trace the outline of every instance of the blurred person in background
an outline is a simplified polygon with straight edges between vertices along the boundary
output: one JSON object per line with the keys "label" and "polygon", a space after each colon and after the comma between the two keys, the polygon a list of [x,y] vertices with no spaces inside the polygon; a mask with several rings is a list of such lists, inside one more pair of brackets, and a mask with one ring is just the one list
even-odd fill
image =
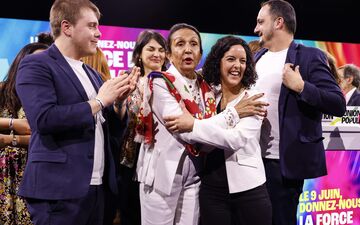
{"label": "blurred person in background", "polygon": [[27,209],[25,202],[17,193],[23,174],[27,160],[29,142],[31,131],[19,98],[15,89],[15,81],[17,76],[17,72],[20,62],[26,55],[38,53],[48,48],[48,45],[36,42],[28,44],[21,49],[12,63],[0,89],[0,175],[0,223],[10,225],[15,224],[24,225],[31,224],[30,215]]}
{"label": "blurred person in background", "polygon": [[255,55],[255,53],[261,49],[260,42],[259,40],[253,40],[248,43],[248,44],[253,55]]}
{"label": "blurred person in background", "polygon": [[340,86],[345,96],[347,106],[360,106],[360,93],[359,89],[360,77],[360,68],[353,64],[347,64],[338,68],[338,70],[340,81]]}
{"label": "blurred person in background", "polygon": [[84,57],[80,60],[82,61],[86,64],[90,66],[98,72],[101,76],[102,81],[104,82],[110,79],[111,78],[110,71],[106,57],[103,52],[99,47],[96,47],[96,53],[92,55]]}
{"label": "blurred person in background", "polygon": [[50,32],[41,32],[35,36],[37,36],[37,42],[42,43],[43,43],[49,46],[53,44],[54,42],[53,36],[52,36]]}

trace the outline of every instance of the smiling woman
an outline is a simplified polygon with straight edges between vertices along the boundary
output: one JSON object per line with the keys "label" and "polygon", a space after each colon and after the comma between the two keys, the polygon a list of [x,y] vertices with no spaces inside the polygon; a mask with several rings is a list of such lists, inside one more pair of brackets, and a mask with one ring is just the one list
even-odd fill
{"label": "smiling woman", "polygon": [[[261,157],[261,151],[259,143],[260,132],[263,116],[250,116],[234,122],[229,122],[228,129],[222,129],[214,120],[216,116],[208,119],[194,120],[190,114],[185,111],[184,115],[166,118],[166,126],[173,132],[193,132],[192,140],[213,147],[211,152],[207,154],[199,193],[200,203],[201,225],[215,225],[219,224],[230,225],[236,223],[251,225],[262,225],[271,224],[271,203],[265,185],[265,172]],[[244,40],[233,36],[226,36],[218,40],[211,50],[207,57],[203,68],[203,72],[208,82],[217,90],[218,113],[238,103],[247,94],[252,95],[257,92],[250,89],[257,77],[250,49]]]}
{"label": "smiling woman", "polygon": [[[259,136],[263,117],[255,116],[250,116],[240,120],[233,129],[227,130],[221,134],[229,139],[238,140],[244,138],[247,140],[242,148],[218,148],[208,154],[202,179],[202,184],[200,190],[200,206],[202,218],[202,224],[206,225],[219,224],[230,225],[237,221],[241,221],[241,224],[256,225],[262,225],[271,224],[271,203],[265,185],[265,173],[261,157],[261,149],[259,143]],[[218,113],[227,107],[236,104],[247,93],[251,96],[257,92],[249,88],[256,83],[257,76],[251,50],[244,40],[240,38],[232,36],[225,36],[217,41],[211,50],[206,60],[203,68],[203,72],[211,85],[218,86],[216,89],[222,91],[217,95],[218,103]],[[214,139],[210,136],[207,136],[208,141]],[[206,119],[202,125],[206,128]],[[229,197],[232,201],[227,201]]]}
{"label": "smiling woman", "polygon": [[128,128],[121,143],[120,152],[120,156],[115,158],[120,158],[120,168],[121,184],[122,190],[119,191],[120,195],[119,201],[120,208],[121,222],[125,224],[140,224],[140,211],[139,188],[139,183],[133,180],[138,156],[141,139],[135,135],[139,119],[138,116],[140,114],[141,104],[144,98],[144,93],[147,93],[146,89],[148,82],[148,75],[153,71],[165,71],[166,69],[167,60],[165,55],[166,41],[162,35],[155,31],[145,30],[139,34],[133,52],[132,62],[136,66],[140,68],[141,74],[136,87],[124,104],[126,104],[128,109]]}

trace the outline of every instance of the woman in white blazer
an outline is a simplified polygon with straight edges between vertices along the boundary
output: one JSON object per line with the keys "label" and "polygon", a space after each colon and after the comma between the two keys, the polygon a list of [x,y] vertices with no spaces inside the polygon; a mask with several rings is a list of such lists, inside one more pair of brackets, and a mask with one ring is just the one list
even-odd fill
{"label": "woman in white blazer", "polygon": [[[202,225],[214,225],[218,224],[227,225],[237,224],[248,225],[267,225],[272,223],[271,203],[265,185],[266,180],[259,142],[261,127],[263,116],[252,116],[240,119],[236,124],[230,124],[215,117],[201,120],[195,119],[186,112],[180,116],[172,116],[164,118],[168,129],[175,133],[189,132],[188,135],[196,142],[215,147],[206,157],[205,166],[201,179],[200,196],[200,212]],[[217,99],[217,109],[218,113],[238,103],[246,94],[251,96],[256,93],[249,87],[255,83],[257,77],[251,52],[245,41],[240,38],[232,36],[227,36],[218,40],[211,50],[204,64],[203,71],[206,80],[218,90]]]}
{"label": "woman in white blazer", "polygon": [[[192,110],[193,116],[206,118],[214,114],[216,109],[215,97],[207,83],[194,71],[201,58],[202,51],[200,34],[195,27],[187,24],[176,24],[170,30],[168,37],[168,44],[167,55],[171,64],[167,72],[154,72],[149,75],[149,83],[144,92],[144,103],[142,107],[140,119],[145,122],[145,129],[143,142],[140,149],[137,165],[137,178],[140,184],[141,219],[142,225],[171,225],[175,224],[192,225],[197,225],[199,218],[199,203],[198,199],[200,182],[199,174],[202,167],[203,157],[196,152],[192,140],[192,135],[186,134],[172,134],[166,129],[163,117],[170,115],[180,115],[182,112],[179,101],[184,102]],[[234,107],[230,107],[222,113],[216,116],[220,123],[224,121],[235,124],[239,118],[238,114],[245,116],[249,114],[262,113],[261,109],[256,110],[253,106],[264,103],[256,100],[259,96],[249,99]],[[151,135],[151,126],[157,124],[155,131]],[[147,99],[150,99],[151,108],[146,106]],[[147,94],[152,91],[151,95]]]}
{"label": "woman in white blazer", "polygon": [[[164,125],[163,116],[174,114],[181,114],[181,109],[179,103],[170,91],[165,80],[162,77],[155,79],[150,78],[155,73],[151,73],[149,79],[149,85],[152,89],[151,98],[151,115],[157,130],[153,135],[154,139],[152,143],[146,143],[146,140],[153,137],[145,137],[140,149],[137,165],[137,178],[140,183],[141,225],[171,225],[175,224],[192,225],[197,225],[199,214],[198,194],[200,182],[198,171],[201,169],[202,157],[196,157],[187,153],[185,144],[186,134],[175,136],[168,132]],[[205,106],[202,96],[197,94],[201,91],[197,82],[197,76],[195,69],[201,59],[202,51],[200,34],[195,27],[187,24],[176,24],[170,30],[168,37],[168,43],[167,55],[171,64],[168,70],[168,75],[172,77],[178,82],[180,82],[189,89],[194,90],[189,95],[197,97],[196,101],[200,108]]]}

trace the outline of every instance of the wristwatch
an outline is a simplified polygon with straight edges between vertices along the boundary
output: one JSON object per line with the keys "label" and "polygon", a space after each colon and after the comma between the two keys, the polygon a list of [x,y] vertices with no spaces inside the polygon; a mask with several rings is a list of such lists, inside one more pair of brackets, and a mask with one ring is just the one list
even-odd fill
{"label": "wristwatch", "polygon": [[12,145],[12,146],[16,147],[18,144],[17,138],[16,138],[15,134],[13,134],[13,138],[11,143]]}

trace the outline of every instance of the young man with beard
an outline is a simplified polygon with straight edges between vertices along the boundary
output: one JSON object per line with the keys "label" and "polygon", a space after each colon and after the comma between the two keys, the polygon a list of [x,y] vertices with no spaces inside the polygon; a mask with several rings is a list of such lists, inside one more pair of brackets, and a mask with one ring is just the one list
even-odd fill
{"label": "young man with beard", "polygon": [[304,46],[294,42],[294,36],[296,28],[296,17],[294,8],[288,2],[281,0],[270,0],[262,4],[257,19],[257,23],[254,31],[260,38],[260,45],[264,48],[255,55],[256,68],[259,78],[255,86],[259,91],[264,92],[270,104],[267,117],[263,123],[261,139],[261,143],[267,179],[267,186],[272,203],[273,211],[273,225],[295,225],[298,201],[303,187],[304,179],[327,175],[321,123],[322,113],[338,116],[342,116],[345,111],[345,98],[330,72],[325,54],[319,49]]}

